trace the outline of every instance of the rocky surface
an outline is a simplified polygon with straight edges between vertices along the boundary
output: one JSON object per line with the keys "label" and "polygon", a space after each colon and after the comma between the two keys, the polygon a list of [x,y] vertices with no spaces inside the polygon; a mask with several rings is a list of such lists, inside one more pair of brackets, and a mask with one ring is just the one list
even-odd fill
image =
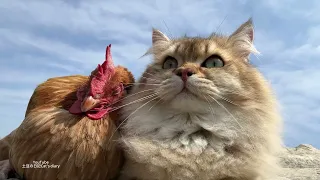
{"label": "rocky surface", "polygon": [[302,144],[295,148],[284,148],[280,155],[281,164],[283,168],[281,172],[281,176],[278,180],[320,180],[320,150],[317,149],[310,145]]}

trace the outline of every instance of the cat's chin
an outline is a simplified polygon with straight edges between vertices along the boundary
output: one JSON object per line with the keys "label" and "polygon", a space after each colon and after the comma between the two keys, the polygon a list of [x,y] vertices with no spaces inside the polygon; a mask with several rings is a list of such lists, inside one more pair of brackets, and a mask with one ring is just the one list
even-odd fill
{"label": "cat's chin", "polygon": [[196,93],[198,92],[194,92],[189,89],[190,88],[185,87],[183,88],[181,88],[180,92],[177,94],[176,94],[175,98],[190,99],[193,101],[202,101],[202,97],[201,99],[198,94]]}
{"label": "cat's chin", "polygon": [[181,96],[191,98],[195,98],[195,95],[187,89],[185,88],[184,88],[175,96]]}
{"label": "cat's chin", "polygon": [[184,89],[179,93],[174,96],[171,100],[167,102],[168,108],[171,108],[181,112],[197,112],[201,113],[207,110],[204,107],[208,106],[208,104],[206,104],[206,102],[199,98],[197,96],[186,89]]}
{"label": "cat's chin", "polygon": [[184,88],[181,88],[177,94],[172,97],[172,99],[176,100],[176,99],[184,101],[184,100],[188,99],[193,100],[197,100],[198,98],[196,94],[195,94],[187,88],[183,87]]}

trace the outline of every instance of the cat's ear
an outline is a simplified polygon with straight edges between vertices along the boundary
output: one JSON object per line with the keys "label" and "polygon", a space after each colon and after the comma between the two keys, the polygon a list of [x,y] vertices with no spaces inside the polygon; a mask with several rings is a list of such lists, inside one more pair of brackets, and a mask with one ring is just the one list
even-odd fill
{"label": "cat's ear", "polygon": [[147,55],[154,54],[158,52],[162,52],[162,49],[166,47],[170,41],[170,40],[165,34],[158,30],[154,28],[152,30],[152,47],[148,49],[146,53],[141,57],[143,57]]}
{"label": "cat's ear", "polygon": [[165,34],[158,30],[153,28],[152,33],[152,44],[155,45],[159,44],[168,43],[170,40]]}
{"label": "cat's ear", "polygon": [[238,55],[246,59],[248,58],[248,56],[252,53],[254,53],[258,54],[259,53],[254,46],[253,42],[254,38],[254,27],[252,22],[252,18],[249,19],[249,20],[244,23],[231,35],[229,37],[228,42],[229,40],[232,44],[234,49],[237,51]]}
{"label": "cat's ear", "polygon": [[244,38],[251,43],[253,42],[254,36],[254,29],[253,25],[252,18],[248,18],[250,19],[248,20],[239,27],[231,36],[231,37],[235,37],[236,36],[243,39]]}

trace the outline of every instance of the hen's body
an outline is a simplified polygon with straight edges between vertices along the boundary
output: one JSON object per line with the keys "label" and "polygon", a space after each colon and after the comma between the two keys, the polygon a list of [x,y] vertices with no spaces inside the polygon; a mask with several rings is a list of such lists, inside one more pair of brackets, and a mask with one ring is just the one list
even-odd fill
{"label": "hen's body", "polygon": [[[100,120],[90,120],[86,116],[69,114],[68,109],[77,98],[76,95],[77,89],[85,84],[90,79],[86,76],[69,76],[50,79],[37,87],[29,102],[25,119],[15,133],[12,143],[10,155],[10,160],[16,171],[26,179],[37,180],[68,180],[78,180],[82,179],[101,180],[113,179],[118,173],[122,160],[122,152],[118,150],[114,141],[109,141],[116,128],[113,121],[107,116]],[[45,168],[23,168],[30,164],[35,165],[34,161],[47,161],[43,165],[58,165],[57,167]],[[117,138],[119,134],[115,133],[113,139]]]}

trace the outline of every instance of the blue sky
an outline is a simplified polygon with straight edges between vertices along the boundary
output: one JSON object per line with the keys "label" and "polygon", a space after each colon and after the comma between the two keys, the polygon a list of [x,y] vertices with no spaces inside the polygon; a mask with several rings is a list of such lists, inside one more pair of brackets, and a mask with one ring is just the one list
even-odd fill
{"label": "blue sky", "polygon": [[139,59],[151,45],[151,31],[152,27],[158,28],[172,37],[181,36],[185,34],[190,36],[199,35],[205,36],[217,31],[227,34],[231,33],[251,16],[255,25],[255,43],[257,48],[261,53],[258,59],[252,56],[252,61],[263,73],[273,85],[282,106],[282,111],[285,122],[284,137],[286,145],[293,146],[303,143],[308,143],[320,148],[320,92],[320,84],[318,78],[320,78],[320,15],[318,11],[320,7],[320,1],[314,0],[307,1],[291,0],[197,0],[137,0],[133,1],[119,0],[93,0],[89,1],[79,0],[57,0],[53,1],[33,0],[1,0],[0,7],[0,113],[1,121],[0,136],[5,136],[20,124],[23,119],[26,107],[34,88],[49,77],[77,74],[88,74],[103,60],[105,48],[110,42],[113,46],[112,51],[115,63],[128,67],[138,78],[150,60],[150,57]]}

